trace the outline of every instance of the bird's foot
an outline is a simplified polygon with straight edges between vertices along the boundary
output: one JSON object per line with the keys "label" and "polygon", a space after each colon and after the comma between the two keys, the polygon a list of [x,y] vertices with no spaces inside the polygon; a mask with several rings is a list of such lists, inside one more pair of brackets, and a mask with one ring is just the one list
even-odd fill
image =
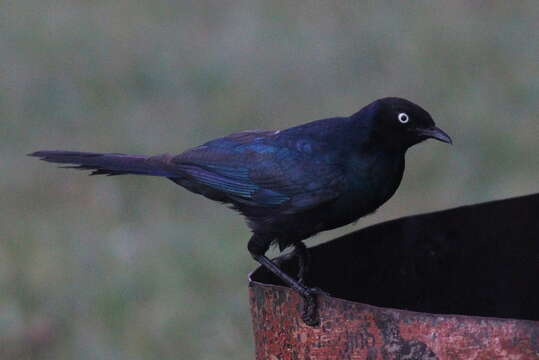
{"label": "bird's foot", "polygon": [[279,278],[286,284],[301,295],[304,301],[303,302],[302,319],[307,325],[314,326],[318,325],[319,321],[317,313],[317,294],[327,294],[316,288],[310,288],[299,282],[286,273],[276,264],[265,256],[264,253],[267,249],[267,247],[260,247],[259,240],[254,234],[248,245],[249,251],[255,260]]}
{"label": "bird's foot", "polygon": [[311,326],[318,326],[320,322],[318,311],[318,304],[317,299],[318,295],[331,296],[326,292],[318,288],[304,288],[307,290],[301,294],[303,299],[302,319],[306,325]]}
{"label": "bird's foot", "polygon": [[307,296],[303,296],[303,307],[301,317],[303,321],[306,325],[314,327],[319,325],[320,321],[318,314],[317,308],[318,306],[316,296],[315,294],[311,294]]}

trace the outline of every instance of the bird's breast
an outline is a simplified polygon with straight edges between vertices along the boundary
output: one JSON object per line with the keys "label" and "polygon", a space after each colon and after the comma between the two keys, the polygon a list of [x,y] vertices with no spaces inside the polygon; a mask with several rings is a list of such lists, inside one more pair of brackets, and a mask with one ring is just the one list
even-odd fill
{"label": "bird's breast", "polygon": [[335,219],[330,227],[336,227],[345,225],[373,212],[393,195],[401,182],[404,168],[404,156],[391,156],[374,154],[374,155],[364,158],[353,159],[349,165],[347,176],[348,184],[347,191],[335,201],[332,207],[330,218]]}

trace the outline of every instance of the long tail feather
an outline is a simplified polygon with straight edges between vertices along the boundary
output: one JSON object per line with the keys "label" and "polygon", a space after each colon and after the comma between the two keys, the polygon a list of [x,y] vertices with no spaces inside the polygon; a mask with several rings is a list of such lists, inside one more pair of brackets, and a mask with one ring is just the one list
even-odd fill
{"label": "long tail feather", "polygon": [[93,170],[90,175],[106,175],[110,176],[115,175],[132,174],[156,176],[175,177],[179,175],[169,161],[172,157],[167,154],[154,156],[132,155],[113,153],[97,153],[55,150],[44,150],[34,152],[27,155],[36,157],[48,162],[64,164],[71,164],[63,168],[72,168],[80,170]]}

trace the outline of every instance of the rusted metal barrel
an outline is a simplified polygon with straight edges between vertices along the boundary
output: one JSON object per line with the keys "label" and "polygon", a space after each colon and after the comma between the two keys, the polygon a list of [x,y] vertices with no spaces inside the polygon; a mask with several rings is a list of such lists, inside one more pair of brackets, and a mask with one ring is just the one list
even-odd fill
{"label": "rusted metal barrel", "polygon": [[[301,321],[301,298],[263,268],[258,268],[250,277],[250,295],[257,360],[342,359],[448,359],[539,359],[539,194],[516,198],[463,207],[422,215],[403,218],[369,227],[310,249],[311,265],[306,278],[308,285],[318,287],[332,295],[318,297],[320,326],[310,328]],[[297,271],[296,258],[284,257],[280,259],[283,268],[293,274]]]}

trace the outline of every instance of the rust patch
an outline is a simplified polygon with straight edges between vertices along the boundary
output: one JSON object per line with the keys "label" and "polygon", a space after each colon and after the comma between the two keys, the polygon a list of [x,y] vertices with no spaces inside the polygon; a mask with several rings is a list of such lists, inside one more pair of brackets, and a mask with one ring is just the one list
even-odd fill
{"label": "rust patch", "polygon": [[257,360],[297,360],[308,359],[341,360],[345,359],[358,360],[448,360],[461,359],[492,360],[501,359],[539,360],[538,342],[539,322],[533,321],[450,315],[437,315],[376,307],[325,296],[319,296],[320,327],[308,327],[300,319],[301,298],[289,288],[252,282],[249,289]]}

